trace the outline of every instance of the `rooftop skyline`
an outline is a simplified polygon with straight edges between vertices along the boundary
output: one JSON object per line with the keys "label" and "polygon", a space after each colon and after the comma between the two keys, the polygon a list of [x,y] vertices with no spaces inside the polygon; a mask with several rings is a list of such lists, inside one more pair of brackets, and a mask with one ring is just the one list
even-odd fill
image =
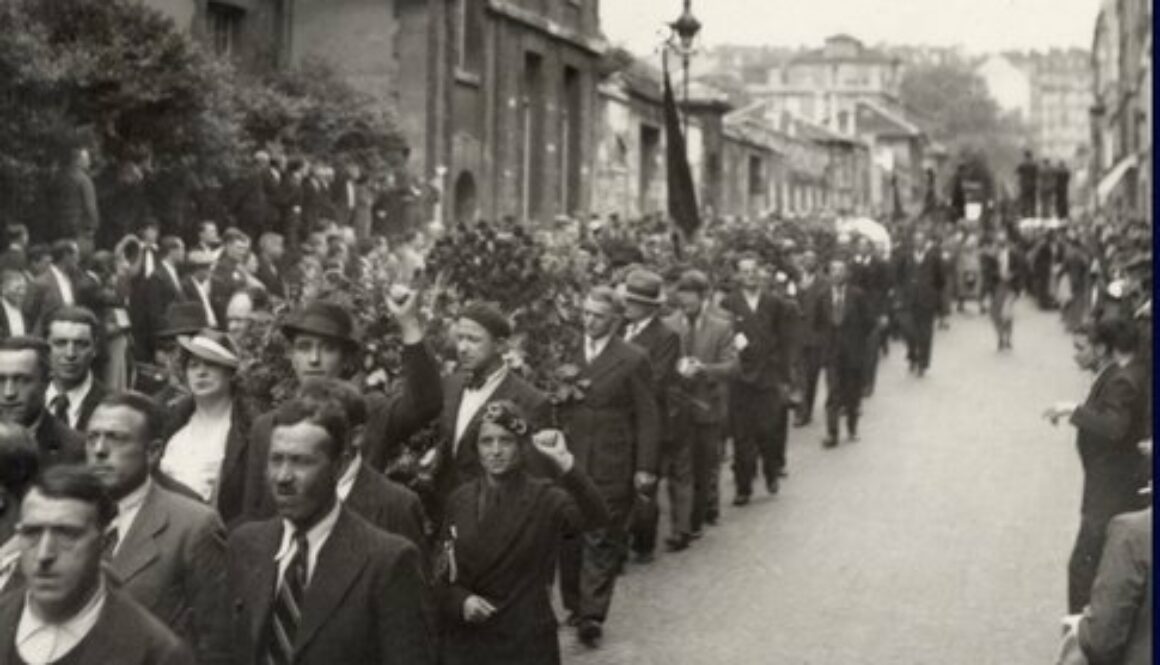
{"label": "rooftop skyline", "polygon": [[[788,46],[819,46],[827,36],[845,32],[869,45],[879,43],[961,47],[972,52],[1080,47],[1090,48],[1100,0],[881,0],[812,0],[804,12],[801,3],[790,0],[693,0],[693,13],[703,24],[700,39],[705,47],[726,44]],[[681,13],[681,0],[605,0],[601,5],[603,31],[610,40],[642,55],[655,51],[667,32],[666,24]]]}

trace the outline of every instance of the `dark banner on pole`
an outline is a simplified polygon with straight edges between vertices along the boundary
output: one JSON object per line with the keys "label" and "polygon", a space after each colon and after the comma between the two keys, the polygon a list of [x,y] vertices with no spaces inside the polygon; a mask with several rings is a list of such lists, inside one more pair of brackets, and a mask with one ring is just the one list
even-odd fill
{"label": "dark banner on pole", "polygon": [[675,224],[686,238],[691,238],[700,226],[695,189],[690,166],[687,159],[685,138],[682,132],[681,122],[667,69],[664,70],[664,113],[666,137],[666,166],[669,214]]}

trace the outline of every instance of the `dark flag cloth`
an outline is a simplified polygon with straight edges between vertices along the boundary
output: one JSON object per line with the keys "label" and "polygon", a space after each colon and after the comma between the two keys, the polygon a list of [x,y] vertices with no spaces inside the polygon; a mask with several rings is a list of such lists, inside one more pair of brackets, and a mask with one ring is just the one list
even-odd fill
{"label": "dark flag cloth", "polygon": [[666,142],[666,166],[669,214],[675,224],[681,231],[685,238],[690,238],[700,226],[696,195],[690,166],[687,160],[686,144],[682,131],[681,123],[667,68],[664,69],[664,111]]}

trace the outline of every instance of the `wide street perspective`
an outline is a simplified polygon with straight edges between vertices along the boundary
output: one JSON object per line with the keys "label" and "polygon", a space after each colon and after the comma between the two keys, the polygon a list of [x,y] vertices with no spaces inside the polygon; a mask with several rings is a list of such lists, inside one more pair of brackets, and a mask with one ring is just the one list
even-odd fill
{"label": "wide street perspective", "polygon": [[[564,638],[567,663],[598,665],[761,665],[769,663],[824,665],[899,664],[973,665],[1052,662],[1058,652],[1059,620],[1065,607],[1067,558],[1078,523],[1081,471],[1070,427],[1052,427],[1041,414],[1055,400],[1081,398],[1091,381],[1073,363],[1071,340],[1054,313],[1043,313],[1023,301],[1017,304],[1013,353],[996,352],[988,318],[973,312],[952,317],[950,330],[938,330],[930,374],[920,379],[906,373],[904,348],[896,342],[881,367],[860,441],[830,450],[821,448],[822,429],[816,425],[794,432],[788,456],[790,479],[778,497],[761,497],[745,508],[726,508],[726,518],[697,549],[663,558],[645,568],[630,566],[619,587],[603,650],[588,651]],[[731,496],[730,482],[723,478],[723,497]]]}

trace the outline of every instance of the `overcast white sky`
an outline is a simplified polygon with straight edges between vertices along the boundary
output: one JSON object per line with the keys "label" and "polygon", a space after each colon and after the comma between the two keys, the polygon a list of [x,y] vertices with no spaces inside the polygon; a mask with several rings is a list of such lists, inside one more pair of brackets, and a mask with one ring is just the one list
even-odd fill
{"label": "overcast white sky", "polygon": [[[693,13],[704,25],[701,36],[706,47],[726,43],[754,45],[819,46],[827,35],[846,32],[870,44],[879,42],[949,46],[958,44],[973,52],[997,50],[1080,46],[1089,49],[1100,0],[693,0]],[[644,54],[654,50],[665,34],[665,24],[681,14],[682,0],[601,0],[601,19],[605,34],[613,43],[626,45],[633,52]]]}

